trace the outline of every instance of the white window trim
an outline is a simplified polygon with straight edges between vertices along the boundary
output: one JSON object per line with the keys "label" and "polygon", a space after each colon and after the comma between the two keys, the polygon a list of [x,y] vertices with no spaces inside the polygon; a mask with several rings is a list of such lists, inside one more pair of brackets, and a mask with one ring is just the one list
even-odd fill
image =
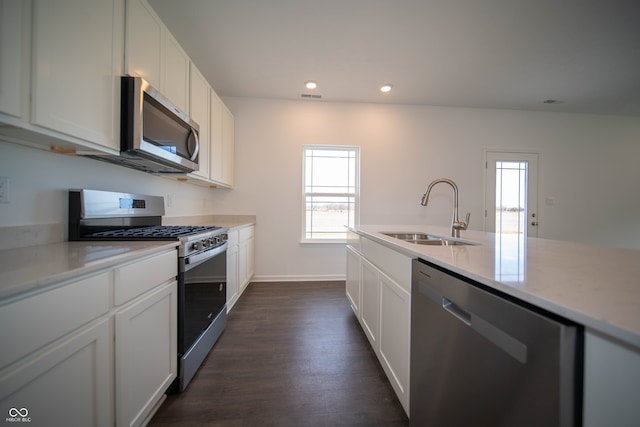
{"label": "white window trim", "polygon": [[306,158],[305,153],[307,149],[328,150],[356,151],[356,160],[355,165],[356,169],[355,184],[356,190],[354,195],[355,199],[354,206],[354,227],[359,226],[360,198],[360,146],[344,145],[304,144],[302,151],[302,171],[301,194],[301,237],[300,244],[305,245],[341,245],[347,243],[346,231],[347,233],[347,226],[345,223],[345,237],[342,239],[306,239],[306,193],[305,189],[306,169]]}

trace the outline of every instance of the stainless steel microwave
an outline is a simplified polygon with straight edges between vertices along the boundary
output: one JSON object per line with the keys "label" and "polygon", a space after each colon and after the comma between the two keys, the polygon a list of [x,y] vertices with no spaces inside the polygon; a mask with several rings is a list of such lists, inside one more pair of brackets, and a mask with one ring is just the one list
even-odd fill
{"label": "stainless steel microwave", "polygon": [[140,170],[155,173],[184,173],[198,170],[199,148],[199,125],[143,79],[139,77],[123,76],[121,80],[121,119],[120,156],[97,155],[92,157]]}

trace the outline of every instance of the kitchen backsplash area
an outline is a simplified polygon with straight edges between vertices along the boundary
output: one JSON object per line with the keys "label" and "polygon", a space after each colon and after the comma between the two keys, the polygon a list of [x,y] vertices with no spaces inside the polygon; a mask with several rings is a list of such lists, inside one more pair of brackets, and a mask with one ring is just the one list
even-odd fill
{"label": "kitchen backsplash area", "polygon": [[158,195],[165,198],[165,216],[172,217],[203,215],[211,215],[213,212],[212,191],[229,191],[224,189],[214,190],[183,183],[173,180],[78,156],[57,154],[0,141],[0,176],[8,178],[10,199],[8,203],[0,203],[0,246],[23,246],[60,241],[66,237],[67,207],[67,196],[69,188],[85,188]]}

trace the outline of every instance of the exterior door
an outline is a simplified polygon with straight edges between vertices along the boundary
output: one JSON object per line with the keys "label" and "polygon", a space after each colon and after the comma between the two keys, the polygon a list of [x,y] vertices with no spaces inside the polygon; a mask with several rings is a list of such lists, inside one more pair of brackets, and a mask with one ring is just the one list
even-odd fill
{"label": "exterior door", "polygon": [[525,237],[537,237],[539,220],[538,219],[538,153],[486,151],[485,227],[486,231],[504,234],[515,234]]}

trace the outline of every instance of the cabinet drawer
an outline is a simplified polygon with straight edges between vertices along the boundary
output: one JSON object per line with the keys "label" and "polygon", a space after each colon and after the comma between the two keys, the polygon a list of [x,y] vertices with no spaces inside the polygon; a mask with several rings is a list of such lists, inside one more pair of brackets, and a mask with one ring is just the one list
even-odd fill
{"label": "cabinet drawer", "polygon": [[109,273],[104,273],[86,278],[0,307],[0,338],[3,348],[0,354],[0,368],[5,366],[48,344],[105,313],[109,311]]}
{"label": "cabinet drawer", "polygon": [[410,292],[411,288],[411,258],[383,245],[366,238],[362,238],[361,243],[362,253],[364,257],[370,261],[407,291]]}
{"label": "cabinet drawer", "polygon": [[136,297],[169,280],[177,278],[177,251],[172,251],[166,253],[142,260],[116,269],[115,278],[115,294],[114,301],[115,305],[120,305]]}
{"label": "cabinet drawer", "polygon": [[248,240],[254,236],[254,228],[255,227],[251,226],[250,227],[246,227],[239,230],[239,241],[242,242]]}

